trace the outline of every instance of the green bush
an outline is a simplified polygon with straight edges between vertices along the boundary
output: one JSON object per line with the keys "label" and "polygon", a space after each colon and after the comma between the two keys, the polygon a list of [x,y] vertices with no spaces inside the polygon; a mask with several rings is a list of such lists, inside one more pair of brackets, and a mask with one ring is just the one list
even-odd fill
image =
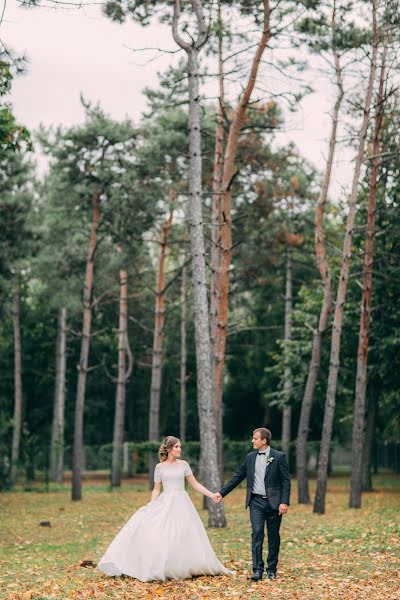
{"label": "green bush", "polygon": [[[156,461],[158,458],[159,442],[128,442],[128,470],[129,474],[139,473],[146,473],[148,468],[148,459],[151,454]],[[224,468],[227,473],[234,471],[244,458],[247,453],[252,450],[251,442],[245,441],[240,441],[225,439],[223,444],[224,462]],[[86,470],[90,471],[97,470],[105,470],[109,469],[111,465],[112,449],[112,444],[106,444],[101,446],[86,446],[85,450]],[[200,456],[200,441],[188,441],[183,444],[182,458],[188,461],[191,465],[193,470],[197,473]],[[319,447],[319,442],[308,442],[309,455],[317,455]],[[65,466],[68,470],[71,468],[71,454],[67,448]],[[295,461],[295,441],[291,445],[291,463],[294,467]],[[281,449],[281,441],[275,441],[273,447],[277,449]]]}

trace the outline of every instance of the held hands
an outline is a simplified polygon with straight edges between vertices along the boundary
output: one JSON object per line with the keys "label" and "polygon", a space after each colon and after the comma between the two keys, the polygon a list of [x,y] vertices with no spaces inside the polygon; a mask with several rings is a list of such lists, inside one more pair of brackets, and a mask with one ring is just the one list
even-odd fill
{"label": "held hands", "polygon": [[220,493],[218,491],[211,496],[212,501],[217,504],[218,503],[222,500],[222,497]]}

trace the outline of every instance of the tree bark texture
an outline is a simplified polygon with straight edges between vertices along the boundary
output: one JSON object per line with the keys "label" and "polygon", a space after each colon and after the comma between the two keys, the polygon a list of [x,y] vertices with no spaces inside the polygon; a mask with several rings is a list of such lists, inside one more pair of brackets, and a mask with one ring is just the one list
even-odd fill
{"label": "tree bark texture", "polygon": [[50,475],[52,480],[57,483],[63,483],[64,459],[64,438],[65,416],[66,373],[66,360],[67,362],[66,345],[67,309],[63,307],[59,309],[56,357],[56,373],[55,384],[54,407],[52,429],[51,440],[50,463]]}
{"label": "tree bark texture", "polygon": [[364,107],[362,123],[358,138],[358,148],[353,177],[352,188],[348,206],[348,214],[343,245],[342,262],[339,279],[333,324],[329,370],[321,441],[317,475],[317,486],[313,512],[323,514],[325,511],[325,503],[327,483],[329,454],[332,435],[332,429],[335,406],[340,354],[340,347],[343,318],[349,275],[352,246],[352,241],[357,203],[357,197],[361,167],[364,157],[365,142],[368,126],[372,95],[376,72],[379,37],[377,18],[377,0],[372,0],[374,42],[373,40],[371,63]]}
{"label": "tree bark texture", "polygon": [[[217,178],[213,175],[216,183],[214,196],[219,195],[218,226],[212,227],[219,230],[214,234],[218,236],[217,244],[212,244],[218,257],[211,261],[216,268],[211,297],[216,306],[212,306],[213,320],[215,324],[212,329],[213,344],[214,402],[218,435],[220,442],[220,452],[222,461],[222,406],[223,380],[228,322],[229,302],[229,273],[232,257],[232,231],[231,208],[232,201],[231,184],[235,174],[235,163],[241,130],[244,124],[250,99],[255,85],[262,56],[271,36],[270,27],[270,11],[269,0],[263,0],[264,12],[263,31],[253,59],[247,84],[236,107],[230,127],[223,161],[222,180],[218,179],[221,175],[218,165]],[[218,151],[223,148],[219,146]]]}
{"label": "tree bark texture", "polygon": [[100,215],[100,191],[95,191],[92,196],[92,218],[88,254],[86,264],[83,295],[83,319],[80,358],[78,366],[78,377],[75,410],[74,429],[73,458],[72,487],[72,500],[82,500],[82,487],[81,476],[83,456],[83,428],[85,395],[89,353],[91,329],[92,307],[92,296],[94,265],[94,260],[97,243],[97,233],[99,225]]}
{"label": "tree bark texture", "polygon": [[122,455],[124,436],[125,410],[126,400],[126,383],[129,378],[132,367],[132,361],[130,356],[128,371],[126,369],[126,362],[128,346],[128,275],[126,269],[120,269],[119,274],[120,291],[119,310],[118,343],[118,373],[116,389],[115,414],[114,421],[113,444],[111,476],[111,486],[116,487],[121,485],[121,473]]}
{"label": "tree bark texture", "polygon": [[59,309],[58,314],[56,349],[55,379],[54,394],[52,429],[51,435],[50,456],[50,477],[52,481],[55,481],[56,445],[58,435],[57,418],[58,408],[57,404],[59,383],[59,365],[60,359],[61,317],[61,309]]}
{"label": "tree bark texture", "polygon": [[11,486],[15,485],[17,479],[20,448],[21,429],[22,417],[22,366],[21,347],[20,324],[20,285],[19,276],[17,275],[13,286],[12,295],[12,312],[13,322],[14,344],[14,407],[13,430],[11,454],[10,481]]}
{"label": "tree bark texture", "polygon": [[[311,412],[315,390],[320,368],[323,336],[328,327],[329,317],[332,305],[332,277],[326,253],[324,227],[324,218],[325,210],[331,178],[333,162],[337,140],[337,133],[340,109],[344,94],[340,58],[332,40],[332,50],[335,67],[336,83],[338,92],[333,111],[328,154],[322,187],[318,198],[315,215],[315,243],[316,261],[324,287],[322,304],[318,324],[313,336],[312,350],[307,379],[301,406],[297,437],[296,458],[296,465],[298,489],[298,503],[310,503],[307,466],[308,459],[307,452],[307,445]],[[332,37],[336,29],[336,4],[334,3],[332,18]]]}
{"label": "tree bark texture", "polygon": [[367,383],[368,352],[371,312],[373,276],[372,272],[374,248],[378,178],[381,161],[380,155],[381,149],[381,129],[383,116],[386,58],[388,45],[387,40],[387,35],[385,31],[379,85],[376,102],[375,127],[373,145],[373,157],[371,165],[366,235],[362,282],[362,296],[360,314],[359,337],[357,357],[357,365],[352,442],[352,470],[349,504],[351,508],[361,508],[363,475],[362,464],[365,417],[365,402]]}
{"label": "tree bark texture", "polygon": [[364,437],[362,464],[362,491],[372,491],[373,488],[372,483],[372,452],[373,448],[375,427],[376,411],[377,402],[372,388],[369,399]]}
{"label": "tree bark texture", "polygon": [[[207,465],[207,470],[203,472],[204,482],[208,489],[217,490],[220,486],[220,481],[217,458],[216,430],[214,417],[213,386],[211,363],[211,350],[205,255],[202,206],[202,167],[201,144],[201,115],[199,85],[199,51],[209,38],[201,0],[191,0],[192,8],[197,20],[198,37],[190,42],[184,41],[178,31],[178,25],[180,13],[180,0],[174,0],[173,35],[176,42],[187,53],[187,65],[189,92],[189,208],[188,214],[190,233],[192,264],[192,277],[195,332],[197,379],[197,391],[202,465]],[[209,504],[209,526],[214,527],[221,527],[226,525],[223,504]]]}
{"label": "tree bark texture", "polygon": [[216,369],[219,361],[217,352],[218,332],[218,321],[220,298],[219,285],[221,250],[221,232],[222,212],[221,208],[224,146],[224,80],[223,57],[223,46],[221,5],[218,1],[218,17],[219,25],[218,48],[218,66],[219,100],[216,113],[216,123],[213,180],[213,195],[211,220],[212,224],[211,231],[211,272],[210,305],[211,337],[214,375],[214,406],[218,455],[218,465],[222,485],[224,472],[223,459],[223,432],[222,387],[218,388],[216,378]]}
{"label": "tree bark texture", "polygon": [[[170,214],[162,228],[162,234],[160,242],[160,253],[157,268],[155,299],[155,313],[153,343],[150,397],[149,422],[148,439],[151,441],[159,441],[160,437],[160,405],[162,378],[163,346],[164,340],[165,306],[165,272],[168,244],[168,237],[172,222],[173,216],[173,210],[172,208]],[[152,489],[154,482],[153,478],[156,461],[153,454],[149,452],[148,470],[149,468],[149,488]]]}
{"label": "tree bark texture", "polygon": [[181,276],[181,288],[180,292],[181,308],[181,348],[180,371],[180,439],[183,444],[186,440],[186,391],[187,369],[187,275],[186,256],[184,256],[184,261]]}
{"label": "tree bark texture", "polygon": [[291,421],[292,412],[292,408],[290,404],[292,391],[292,374],[289,355],[290,351],[289,345],[292,338],[292,318],[293,304],[292,281],[292,249],[289,244],[287,247],[286,266],[285,312],[284,325],[284,363],[283,386],[284,405],[282,419],[282,449],[286,454],[288,465],[290,457]]}
{"label": "tree bark texture", "polygon": [[172,223],[173,215],[173,208],[162,228],[162,234],[160,242],[160,253],[157,268],[157,273],[155,298],[155,313],[152,360],[150,403],[149,426],[148,437],[150,441],[158,441],[160,437],[159,419],[160,413],[160,400],[162,377],[163,344],[164,340],[165,306],[165,273],[168,245],[168,238]]}

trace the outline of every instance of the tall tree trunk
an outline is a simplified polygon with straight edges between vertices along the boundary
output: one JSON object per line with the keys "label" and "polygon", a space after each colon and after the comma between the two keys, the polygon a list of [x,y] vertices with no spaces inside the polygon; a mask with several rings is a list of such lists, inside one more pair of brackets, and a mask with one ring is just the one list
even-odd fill
{"label": "tall tree trunk", "polygon": [[291,417],[292,415],[292,409],[290,404],[292,391],[292,373],[290,363],[290,350],[289,345],[292,338],[292,317],[293,305],[292,282],[292,249],[289,244],[287,247],[286,268],[285,312],[284,327],[284,365],[283,386],[284,404],[282,420],[282,449],[286,454],[288,465],[290,458]]}
{"label": "tall tree trunk", "polygon": [[88,254],[86,264],[83,297],[83,319],[80,358],[78,366],[78,377],[75,409],[74,432],[73,455],[72,490],[72,500],[81,500],[82,496],[82,489],[81,476],[83,456],[83,430],[84,408],[89,352],[91,329],[92,307],[92,295],[94,264],[94,258],[97,245],[97,232],[99,224],[100,214],[100,191],[94,191],[92,198],[92,218]]}
{"label": "tall tree trunk", "polygon": [[[219,196],[219,210],[215,212],[215,218],[218,213],[218,224],[212,228],[217,230],[214,235],[218,236],[217,243],[213,243],[213,247],[218,255],[212,262],[215,267],[213,271],[215,275],[211,297],[217,306],[212,306],[213,320],[215,324],[212,330],[213,342],[214,403],[215,409],[217,433],[220,450],[220,459],[222,463],[222,407],[223,379],[228,322],[229,300],[229,273],[232,257],[232,234],[231,205],[232,201],[231,184],[235,174],[235,163],[240,134],[246,117],[248,105],[255,85],[261,59],[271,35],[270,28],[270,13],[269,0],[263,0],[264,12],[263,32],[255,53],[246,87],[241,96],[237,106],[230,126],[223,164],[222,178],[219,164],[214,175],[215,188],[214,197]],[[222,151],[222,144],[218,148],[218,152]]]}
{"label": "tall tree trunk", "polygon": [[364,150],[369,118],[371,102],[376,71],[377,56],[379,41],[379,35],[377,19],[377,0],[372,0],[373,16],[373,32],[374,38],[369,78],[367,89],[363,118],[358,140],[358,149],[353,178],[351,194],[348,205],[348,212],[343,247],[342,262],[337,293],[333,325],[330,360],[322,435],[318,465],[316,494],[314,502],[314,513],[325,513],[325,503],[329,454],[332,434],[332,429],[335,406],[337,382],[339,369],[340,346],[344,308],[346,297],[352,247],[352,238],[355,220],[357,196],[361,167],[364,157]]}
{"label": "tall tree trunk", "polygon": [[372,295],[373,273],[372,275],[374,247],[378,177],[381,160],[379,156],[381,149],[381,130],[383,115],[386,58],[388,45],[387,40],[387,32],[385,31],[378,93],[377,98],[373,147],[373,156],[370,177],[370,185],[368,199],[368,211],[362,285],[362,295],[360,315],[359,338],[357,357],[357,367],[352,440],[352,471],[350,491],[349,506],[355,508],[361,508],[362,486],[362,464],[365,417],[365,401],[367,382],[368,351]]}
{"label": "tall tree trunk", "polygon": [[56,379],[54,403],[54,408],[51,441],[50,464],[50,475],[52,480],[57,483],[63,483],[64,459],[64,438],[65,416],[66,369],[66,339],[67,309],[63,307],[59,309],[56,360]]}
{"label": "tall tree trunk", "polygon": [[[326,254],[324,228],[324,215],[331,178],[332,168],[336,145],[340,109],[344,94],[340,59],[332,38],[332,48],[335,67],[336,83],[338,92],[333,111],[328,156],[325,169],[323,184],[318,198],[315,215],[315,247],[317,264],[324,287],[323,298],[318,324],[313,336],[313,342],[308,374],[302,402],[297,434],[296,465],[298,488],[298,503],[310,503],[307,466],[307,445],[311,412],[317,379],[319,374],[321,359],[321,349],[323,336],[327,328],[332,304],[332,278]],[[336,3],[334,3],[331,26],[333,39],[336,31]]]}
{"label": "tall tree trunk", "polygon": [[224,92],[223,45],[223,27],[220,1],[218,1],[218,66],[219,100],[216,113],[216,123],[213,180],[213,190],[211,240],[211,274],[210,307],[211,337],[214,377],[214,408],[216,428],[218,459],[218,465],[222,485],[224,472],[223,459],[223,440],[222,387],[218,388],[218,383],[215,378],[219,361],[218,348],[218,328],[220,293],[219,286],[221,251],[221,225],[222,221],[221,200],[223,169],[224,139],[224,113],[225,109]]}
{"label": "tall tree trunk", "polygon": [[[211,363],[211,349],[207,292],[204,234],[203,228],[202,199],[201,114],[199,84],[199,51],[209,38],[201,0],[191,0],[192,8],[197,20],[198,37],[190,43],[183,40],[178,31],[178,25],[180,14],[180,0],[174,0],[173,35],[176,42],[187,53],[187,61],[189,96],[189,210],[188,216],[190,232],[192,263],[192,274],[197,374],[197,389],[201,453],[201,461],[208,467],[204,475],[204,482],[208,489],[215,491],[220,488],[220,481],[217,458],[217,448],[213,396],[213,385]],[[226,525],[223,504],[209,503],[209,526],[214,527],[221,527]]]}
{"label": "tall tree trunk", "polygon": [[129,377],[132,366],[132,362],[130,360],[130,368],[126,373],[126,363],[128,332],[128,275],[126,269],[120,269],[119,274],[120,291],[119,310],[118,345],[118,373],[116,389],[115,414],[114,421],[113,444],[111,475],[111,485],[114,487],[121,485],[121,467],[124,436],[125,411],[126,393],[126,384]]}
{"label": "tall tree trunk", "polygon": [[375,423],[376,413],[376,406],[377,404],[373,389],[370,393],[369,399],[364,437],[362,465],[362,491],[372,491],[372,452],[374,440]]}
{"label": "tall tree trunk", "polygon": [[183,444],[186,440],[186,390],[187,368],[187,276],[186,255],[185,255],[182,269],[181,280],[181,350],[180,373],[180,439]]}
{"label": "tall tree trunk", "polygon": [[[151,378],[150,403],[149,424],[148,437],[149,441],[159,441],[160,437],[160,401],[162,378],[163,346],[164,340],[165,304],[165,268],[167,253],[168,241],[168,237],[172,222],[173,216],[173,210],[172,208],[170,214],[162,229],[162,235],[160,243],[160,254],[157,267],[155,311]],[[155,462],[153,454],[149,452],[149,487],[153,488],[153,481]]]}
{"label": "tall tree trunk", "polygon": [[58,437],[58,425],[57,421],[58,415],[58,408],[57,404],[59,385],[59,370],[60,354],[61,322],[61,307],[58,312],[57,333],[56,345],[55,378],[54,392],[53,409],[53,414],[50,449],[50,479],[55,482],[56,472],[57,441]]}
{"label": "tall tree trunk", "polygon": [[148,437],[150,441],[156,441],[160,440],[159,420],[162,373],[162,365],[164,334],[165,310],[165,271],[168,243],[168,239],[173,217],[173,209],[171,209],[169,216],[162,228],[162,235],[160,243],[160,254],[157,267],[155,311],[152,362],[151,381],[150,404],[149,427],[149,433]]}
{"label": "tall tree trunk", "polygon": [[22,381],[20,323],[20,286],[19,275],[17,274],[13,287],[12,294],[12,310],[13,320],[14,342],[14,407],[13,430],[11,454],[10,481],[11,486],[15,485],[17,478],[20,447],[21,428],[22,418]]}

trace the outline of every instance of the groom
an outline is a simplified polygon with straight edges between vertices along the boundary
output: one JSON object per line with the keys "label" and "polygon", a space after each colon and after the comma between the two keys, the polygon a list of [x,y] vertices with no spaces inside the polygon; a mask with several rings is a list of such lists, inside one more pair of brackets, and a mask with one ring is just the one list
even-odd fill
{"label": "groom", "polygon": [[236,487],[243,479],[247,477],[246,508],[250,506],[250,517],[252,529],[252,541],[253,581],[260,581],[263,575],[264,565],[262,554],[265,524],[267,524],[268,544],[267,573],[268,579],[275,579],[280,545],[280,536],[279,532],[282,516],[288,510],[290,494],[290,481],[288,467],[285,454],[270,447],[271,433],[269,429],[263,428],[254,429],[252,440],[254,451],[247,454],[244,462],[237,470],[233,477],[226,483],[216,495],[216,500],[219,501]]}

